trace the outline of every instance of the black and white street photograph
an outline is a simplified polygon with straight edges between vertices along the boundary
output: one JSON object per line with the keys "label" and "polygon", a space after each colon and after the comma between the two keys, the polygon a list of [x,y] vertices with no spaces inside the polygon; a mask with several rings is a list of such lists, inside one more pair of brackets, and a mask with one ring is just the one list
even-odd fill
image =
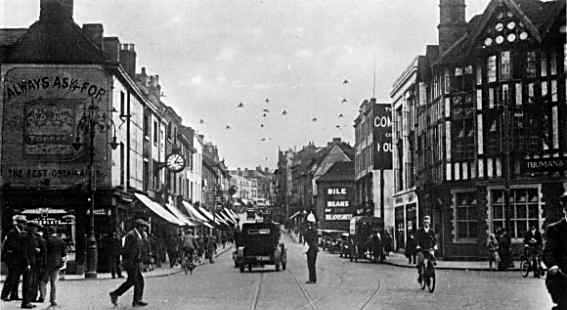
{"label": "black and white street photograph", "polygon": [[567,0],[0,0],[0,309],[77,310],[326,310],[567,310]]}

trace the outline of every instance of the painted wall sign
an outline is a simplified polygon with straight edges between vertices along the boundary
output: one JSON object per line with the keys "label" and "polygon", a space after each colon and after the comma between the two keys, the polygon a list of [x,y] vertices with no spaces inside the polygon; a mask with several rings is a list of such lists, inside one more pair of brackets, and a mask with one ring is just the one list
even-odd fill
{"label": "painted wall sign", "polygon": [[551,172],[562,171],[567,170],[567,158],[563,157],[557,158],[545,158],[531,159],[527,159],[523,161],[524,168],[528,173],[543,172]]}
{"label": "painted wall sign", "polygon": [[325,221],[345,221],[349,220],[352,216],[352,209],[351,205],[352,197],[352,188],[345,186],[337,186],[335,187],[328,187],[325,192],[324,216]]}
{"label": "painted wall sign", "polygon": [[374,169],[392,169],[392,117],[391,106],[387,104],[374,104]]}
{"label": "painted wall sign", "polygon": [[[71,145],[77,138],[77,124],[86,106],[93,101],[102,113],[110,113],[111,77],[103,68],[93,65],[8,65],[2,84],[3,103],[2,148],[1,173],[4,181],[12,184],[34,186],[47,184],[51,186],[83,184],[87,181],[88,175],[85,170],[88,163],[87,148],[83,147],[77,150]],[[98,187],[110,183],[110,163],[107,159],[110,134],[97,132],[95,139],[95,157],[94,162]],[[80,137],[81,143],[88,140],[84,137]]]}
{"label": "painted wall sign", "polygon": [[66,76],[40,76],[27,77],[27,79],[13,81],[9,80],[6,81],[4,89],[4,97],[8,100],[18,96],[26,96],[33,92],[50,89],[56,89],[68,93],[78,93],[96,99],[101,99],[107,92],[105,88],[92,81]]}

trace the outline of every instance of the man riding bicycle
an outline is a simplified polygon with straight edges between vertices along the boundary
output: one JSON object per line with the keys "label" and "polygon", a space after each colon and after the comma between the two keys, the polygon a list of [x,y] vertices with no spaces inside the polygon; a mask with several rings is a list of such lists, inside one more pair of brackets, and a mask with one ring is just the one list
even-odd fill
{"label": "man riding bicycle", "polygon": [[541,234],[537,229],[535,225],[531,225],[529,231],[525,233],[524,240],[524,244],[525,256],[529,258],[533,255],[539,255],[540,250],[542,246],[542,238]]}
{"label": "man riding bicycle", "polygon": [[430,216],[424,216],[423,223],[423,227],[418,230],[416,234],[416,241],[417,261],[418,281],[421,285],[422,280],[421,269],[424,263],[425,258],[426,254],[429,259],[434,262],[435,261],[434,252],[437,248],[437,243],[435,233],[431,228],[431,220]]}
{"label": "man riding bicycle", "polygon": [[181,244],[182,256],[182,262],[184,259],[188,259],[190,264],[191,263],[192,263],[194,251],[195,251],[195,241],[193,236],[192,235],[191,231],[188,231],[183,235]]}

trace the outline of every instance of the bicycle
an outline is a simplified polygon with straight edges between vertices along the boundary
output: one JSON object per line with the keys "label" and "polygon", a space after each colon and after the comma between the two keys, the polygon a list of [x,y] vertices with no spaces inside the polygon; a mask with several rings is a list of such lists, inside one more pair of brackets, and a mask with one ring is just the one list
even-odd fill
{"label": "bicycle", "polygon": [[426,251],[420,250],[424,256],[424,260],[422,265],[420,266],[419,273],[421,280],[420,284],[423,291],[427,287],[429,292],[432,293],[434,292],[436,285],[436,279],[434,259],[434,255],[432,250]]}
{"label": "bicycle", "polygon": [[535,251],[531,249],[527,249],[528,254],[521,255],[520,260],[520,269],[521,273],[524,278],[528,277],[530,271],[533,271],[534,277],[538,278],[544,274],[545,272],[541,266],[539,254]]}
{"label": "bicycle", "polygon": [[193,255],[192,251],[187,251],[189,252],[184,252],[181,258],[181,265],[186,275],[189,273],[193,274],[192,273],[195,268],[194,258]]}

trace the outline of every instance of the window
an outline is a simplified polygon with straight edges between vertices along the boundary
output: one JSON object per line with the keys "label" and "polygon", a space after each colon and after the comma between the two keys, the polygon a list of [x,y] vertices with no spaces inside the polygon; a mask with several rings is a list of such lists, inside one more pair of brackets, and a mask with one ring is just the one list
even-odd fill
{"label": "window", "polygon": [[509,102],[510,96],[509,85],[505,84],[503,84],[502,87],[502,91],[501,96],[502,94],[502,99],[501,103],[504,104],[508,104]]}
{"label": "window", "polygon": [[500,71],[501,79],[504,80],[509,80],[511,77],[511,64],[510,51],[505,51],[501,52],[501,62]]}
{"label": "window", "polygon": [[494,108],[495,104],[494,88],[489,88],[489,108]]}
{"label": "window", "polygon": [[462,192],[460,193],[455,193],[454,197],[455,201],[455,219],[456,239],[473,239],[478,237],[478,223],[476,211],[477,209],[477,201],[475,197],[475,192]]}
{"label": "window", "polygon": [[447,94],[450,92],[451,79],[450,78],[450,73],[448,69],[445,69],[444,76],[444,93]]}
{"label": "window", "polygon": [[484,176],[484,163],[483,159],[479,159],[478,162],[478,176],[479,178],[483,178]]}
{"label": "window", "polygon": [[158,141],[158,133],[159,133],[158,129],[158,125],[157,121],[154,121],[153,126],[153,139],[154,145],[157,145]]}
{"label": "window", "polygon": [[487,67],[488,82],[495,82],[496,80],[497,75],[496,69],[497,71],[496,64],[496,55],[488,56]]}
{"label": "window", "polygon": [[543,81],[542,83],[541,81],[541,96],[544,97],[548,95],[548,86],[547,81]]}
{"label": "window", "polygon": [[482,114],[478,114],[477,117],[477,147],[478,147],[477,151],[479,155],[482,155],[483,153],[484,148],[483,143],[483,123]]}
{"label": "window", "polygon": [[557,54],[554,50],[551,54],[550,59],[550,75],[556,75],[557,73]]}
{"label": "window", "polygon": [[547,58],[545,53],[542,53],[541,56],[540,60],[541,70],[541,75],[542,77],[546,77],[547,75]]}
{"label": "window", "polygon": [[143,133],[145,137],[149,137],[149,132],[150,128],[149,117],[146,113],[144,113],[143,120]]}
{"label": "window", "polygon": [[479,63],[476,67],[476,85],[481,85],[482,83],[482,67]]}
{"label": "window", "polygon": [[516,83],[515,86],[515,104],[518,105],[522,105],[522,84],[520,83]]}
{"label": "window", "polygon": [[[510,192],[510,198],[509,215],[511,226],[509,230],[510,237],[515,238],[522,238],[524,234],[529,228],[532,225],[539,228],[539,193],[537,188],[526,188],[522,189],[512,189]],[[504,193],[504,189],[490,190],[490,199],[491,213],[493,232],[505,226],[506,216]]]}
{"label": "window", "polygon": [[476,92],[476,104],[477,110],[482,110],[482,91],[481,89],[477,89]]}
{"label": "window", "polygon": [[553,106],[552,109],[552,134],[553,148],[558,150],[559,146],[558,123],[558,106]]}
{"label": "window", "polygon": [[558,98],[558,93],[557,82],[556,80],[552,80],[551,83],[551,96],[552,102],[557,102]]}
{"label": "window", "polygon": [[125,110],[124,112],[125,106],[125,93],[122,91],[120,91],[120,116],[125,115]]}
{"label": "window", "polygon": [[528,51],[526,55],[526,63],[525,65],[527,77],[530,78],[536,77],[537,73],[536,56],[536,55],[535,51]]}
{"label": "window", "polygon": [[124,185],[125,166],[125,152],[124,143],[120,143],[120,185]]}

